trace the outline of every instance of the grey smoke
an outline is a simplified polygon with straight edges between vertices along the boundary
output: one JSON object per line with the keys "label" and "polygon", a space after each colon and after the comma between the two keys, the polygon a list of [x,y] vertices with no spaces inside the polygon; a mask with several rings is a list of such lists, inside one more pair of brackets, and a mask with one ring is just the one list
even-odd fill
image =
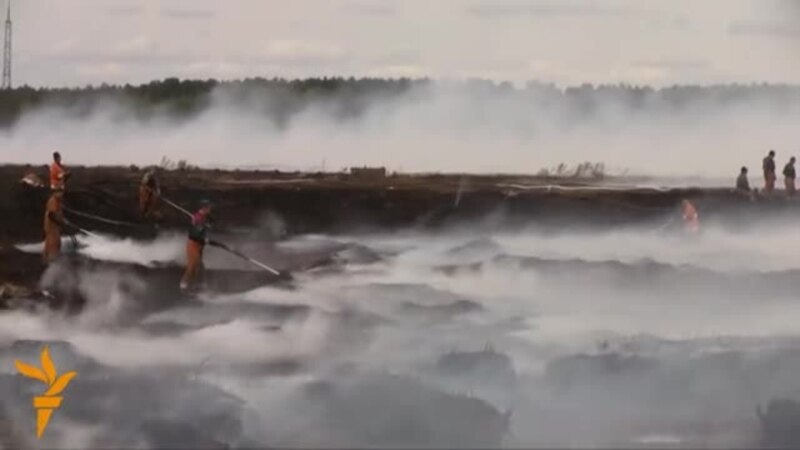
{"label": "grey smoke", "polygon": [[[387,166],[390,171],[506,172],[535,174],[563,163],[573,167],[587,161],[604,163],[608,173],[672,177],[678,182],[694,177],[693,183],[730,185],[740,166],[749,165],[754,178],[763,155],[771,148],[777,149],[779,163],[793,154],[800,137],[795,126],[800,109],[787,95],[779,101],[752,88],[737,88],[749,93],[747,99],[727,103],[716,100],[715,88],[701,89],[678,108],[663,99],[667,91],[641,90],[635,107],[621,93],[606,89],[593,92],[575,88],[565,97],[547,86],[516,89],[512,87],[487,89],[485,84],[439,83],[420,84],[396,98],[380,97],[361,99],[355,113],[348,110],[346,97],[310,101],[280,122],[270,118],[284,100],[257,87],[243,92],[223,86],[211,93],[209,107],[193,119],[179,121],[167,114],[157,114],[141,122],[127,104],[110,101],[96,103],[85,118],[57,106],[30,111],[13,128],[0,136],[4,162],[44,163],[55,148],[61,151],[67,164],[156,164],[164,157],[204,166],[276,168],[286,170],[338,170],[361,165]],[[591,99],[589,106],[575,107],[580,98]],[[657,64],[699,64],[695,62],[666,61]]]}

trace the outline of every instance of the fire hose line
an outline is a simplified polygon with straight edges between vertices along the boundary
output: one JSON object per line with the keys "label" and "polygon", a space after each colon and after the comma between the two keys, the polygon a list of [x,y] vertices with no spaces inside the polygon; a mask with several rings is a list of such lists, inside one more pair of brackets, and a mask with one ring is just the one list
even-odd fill
{"label": "fire hose line", "polygon": [[64,206],[63,209],[68,212],[77,216],[95,220],[109,224],[130,227],[142,228],[147,226],[144,225],[128,222],[114,220],[79,211]]}

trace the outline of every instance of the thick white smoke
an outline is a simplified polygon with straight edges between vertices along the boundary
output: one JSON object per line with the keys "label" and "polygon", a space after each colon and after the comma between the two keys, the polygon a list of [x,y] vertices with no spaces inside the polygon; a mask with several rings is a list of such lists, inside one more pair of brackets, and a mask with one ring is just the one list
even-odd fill
{"label": "thick white smoke", "polygon": [[[770,222],[770,233],[730,232],[708,224],[702,236],[690,242],[646,229],[594,232],[545,234],[535,231],[476,233],[467,229],[441,234],[415,232],[336,238],[302,238],[283,247],[284,251],[367,247],[381,259],[361,259],[363,252],[341,252],[341,268],[297,275],[293,291],[270,287],[236,295],[213,298],[154,314],[129,327],[102,321],[105,304],[91,304],[87,312],[92,322],[18,313],[0,315],[0,349],[19,339],[67,340],[82,354],[123,373],[184,373],[236,395],[250,412],[241,432],[253,444],[280,446],[350,446],[445,445],[465,438],[464,446],[613,446],[665,442],[687,446],[754,446],[758,439],[755,406],[797,390],[797,335],[796,271],[800,268],[798,256],[780,243],[791,239],[793,226]],[[493,437],[506,412],[513,413],[502,441],[481,442],[474,429]],[[143,261],[157,256],[157,247],[127,243],[136,247],[129,261]],[[149,381],[149,389],[164,388],[166,399],[181,395],[166,378]],[[214,396],[200,410],[216,411],[226,402]],[[108,243],[88,240],[87,252],[97,255]],[[186,398],[200,395],[186,386]],[[410,428],[397,435],[400,421]],[[86,368],[85,378],[101,369]],[[174,411],[165,403],[157,411]],[[206,420],[185,412],[195,422]]]}
{"label": "thick white smoke", "polygon": [[436,83],[416,86],[396,98],[368,98],[363,113],[345,120],[335,106],[318,99],[290,118],[285,128],[279,128],[262,113],[281,100],[257,88],[245,96],[218,87],[212,94],[209,108],[195,118],[183,123],[158,114],[144,122],[135,119],[130,105],[108,102],[98,104],[88,117],[75,117],[73,112],[55,108],[33,109],[10,130],[0,136],[3,162],[45,163],[53,150],[61,150],[67,164],[156,164],[164,157],[205,166],[232,167],[253,166],[288,169],[337,171],[350,166],[383,165],[394,171],[422,172],[495,172],[536,173],[563,163],[572,166],[588,161],[605,163],[607,172],[691,179],[695,182],[730,185],[743,164],[757,174],[762,156],[771,148],[777,149],[779,164],[797,151],[800,133],[795,125],[800,115],[798,106],[777,107],[769,101],[760,101],[757,92],[751,101],[721,102],[712,93],[703,91],[678,108],[670,108],[657,91],[644,94],[641,107],[633,108],[614,95],[595,94],[591,110],[566,109],[563,99],[547,100],[553,91],[514,89],[485,89],[477,85]]}

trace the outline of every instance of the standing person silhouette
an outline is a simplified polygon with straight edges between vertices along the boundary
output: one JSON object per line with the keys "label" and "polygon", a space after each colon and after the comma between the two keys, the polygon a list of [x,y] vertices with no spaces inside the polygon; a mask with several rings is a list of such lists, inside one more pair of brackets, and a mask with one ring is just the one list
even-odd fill
{"label": "standing person silhouette", "polygon": [[764,182],[765,184],[764,189],[765,193],[770,194],[774,191],[775,182],[776,178],[775,169],[775,163],[774,159],[775,155],[775,151],[771,149],[768,154],[763,160],[762,165],[764,176]]}
{"label": "standing person silhouette", "polygon": [[795,185],[796,174],[795,167],[795,157],[791,157],[789,161],[785,166],[783,170],[783,173],[785,181],[785,187],[787,196],[793,196],[796,190]]}

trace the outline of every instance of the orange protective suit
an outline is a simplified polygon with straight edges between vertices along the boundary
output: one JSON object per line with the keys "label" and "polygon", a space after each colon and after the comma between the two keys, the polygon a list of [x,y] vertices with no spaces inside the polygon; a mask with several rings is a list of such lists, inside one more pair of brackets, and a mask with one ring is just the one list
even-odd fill
{"label": "orange protective suit", "polygon": [[700,229],[699,216],[696,209],[692,203],[688,200],[684,200],[682,203],[682,216],[684,223],[684,227],[687,232],[693,233],[697,233]]}
{"label": "orange protective suit", "polygon": [[[62,205],[63,195],[59,192],[55,192],[48,200],[46,205],[44,219],[44,233],[45,237],[43,255],[43,259],[45,263],[49,263],[55,260],[59,256],[61,248],[61,225],[59,222],[63,223],[63,214]],[[56,220],[51,219],[51,214],[55,216]]]}
{"label": "orange protective suit", "polygon": [[159,214],[157,209],[158,203],[158,198],[150,187],[144,184],[140,184],[139,189],[139,210],[142,218],[158,218]]}
{"label": "orange protective suit", "polygon": [[186,268],[180,283],[181,290],[189,289],[194,283],[199,276],[202,276],[202,271],[204,270],[203,257],[204,244],[188,238],[186,249]]}
{"label": "orange protective suit", "polygon": [[52,162],[49,169],[50,187],[53,190],[65,190],[65,182],[66,172],[60,164]]}

